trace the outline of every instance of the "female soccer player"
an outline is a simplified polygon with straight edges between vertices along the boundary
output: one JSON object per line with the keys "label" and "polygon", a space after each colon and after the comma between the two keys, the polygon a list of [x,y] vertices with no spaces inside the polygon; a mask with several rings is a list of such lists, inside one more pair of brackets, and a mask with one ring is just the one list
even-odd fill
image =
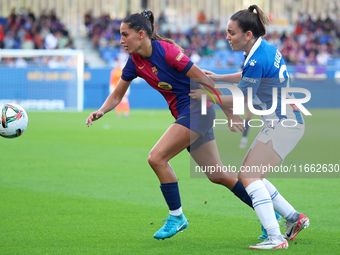
{"label": "female soccer player", "polygon": [[[280,195],[275,187],[266,179],[261,180],[266,173],[247,172],[242,170],[257,166],[259,170],[263,166],[275,167],[281,163],[302,137],[304,132],[304,121],[299,109],[294,105],[287,106],[287,112],[284,116],[281,111],[281,88],[289,86],[288,82],[289,76],[282,55],[277,48],[260,37],[265,35],[268,18],[258,6],[252,5],[247,9],[239,11],[230,18],[227,28],[228,32],[227,39],[231,46],[233,51],[244,51],[246,57],[242,72],[226,75],[217,75],[206,70],[206,74],[216,82],[224,82],[237,83],[246,98],[251,96],[255,108],[261,110],[271,109],[273,102],[273,88],[277,88],[277,106],[274,112],[268,115],[261,115],[264,126],[252,144],[244,159],[239,173],[239,177],[251,199],[256,213],[268,234],[268,238],[264,242],[249,247],[251,249],[277,249],[288,248],[288,240],[293,240],[298,233],[309,225],[309,219],[304,215],[299,213]],[[287,220],[285,240],[281,234],[278,223],[274,214],[274,209]],[[222,105],[233,107],[233,96],[221,96]],[[190,93],[192,99],[200,99],[203,90],[197,90]],[[288,119],[292,122],[288,125]],[[285,119],[287,123],[283,125]]]}
{"label": "female soccer player", "polygon": [[[140,14],[131,14],[122,21],[120,29],[121,37],[121,43],[130,55],[116,88],[108,97],[99,110],[91,113],[85,122],[88,126],[116,107],[122,99],[132,80],[138,76],[146,80],[148,84],[161,93],[167,101],[170,111],[176,120],[158,141],[149,154],[148,162],[156,174],[161,184],[160,187],[169,209],[169,217],[163,227],[155,233],[154,238],[159,239],[169,238],[188,226],[188,222],[182,211],[178,185],[175,173],[169,164],[169,160],[186,148],[199,166],[223,166],[218,153],[213,131],[212,125],[215,114],[213,107],[208,107],[206,116],[200,114],[201,104],[197,101],[189,98],[190,88],[199,88],[193,79],[213,86],[213,81],[209,78],[185,56],[180,47],[171,40],[158,36],[154,29],[154,17],[151,11],[144,11]],[[245,203],[252,207],[252,203],[247,193],[235,174],[219,173],[218,176],[208,173],[208,177],[212,182],[223,185],[228,188]],[[222,107],[228,118],[240,123],[241,117],[232,115],[232,109]],[[243,130],[243,126],[235,126],[230,129],[236,132],[236,128]]]}

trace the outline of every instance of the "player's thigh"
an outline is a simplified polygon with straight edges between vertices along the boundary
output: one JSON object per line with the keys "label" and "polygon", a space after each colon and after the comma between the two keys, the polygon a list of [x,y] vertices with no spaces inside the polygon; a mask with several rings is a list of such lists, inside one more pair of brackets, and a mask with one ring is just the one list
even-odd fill
{"label": "player's thigh", "polygon": [[[233,187],[237,181],[237,175],[224,166],[220,158],[215,139],[210,141],[203,144],[198,148],[190,152],[192,157],[198,166],[205,168],[205,172],[208,178],[219,178],[232,179],[229,186]],[[212,171],[207,171],[207,169],[212,169]]]}
{"label": "player's thigh", "polygon": [[273,144],[271,140],[266,143],[261,142],[257,141],[254,147],[248,153],[241,167],[239,174],[239,178],[242,182],[245,187],[249,185],[252,182],[257,179],[263,178],[270,170],[272,168],[278,165],[282,160],[281,158],[273,148]]}
{"label": "player's thigh", "polygon": [[190,141],[195,140],[201,136],[199,134],[180,124],[174,123],[168,129],[162,136],[155,145],[152,149],[150,153],[151,155],[155,155],[158,159],[166,160],[167,161],[169,160],[186,148],[190,145]]}
{"label": "player's thigh", "polygon": [[198,148],[192,151],[190,151],[190,153],[192,157],[198,165],[205,166],[214,165],[218,164],[221,165],[222,163],[220,158],[215,140],[213,140],[203,144]]}

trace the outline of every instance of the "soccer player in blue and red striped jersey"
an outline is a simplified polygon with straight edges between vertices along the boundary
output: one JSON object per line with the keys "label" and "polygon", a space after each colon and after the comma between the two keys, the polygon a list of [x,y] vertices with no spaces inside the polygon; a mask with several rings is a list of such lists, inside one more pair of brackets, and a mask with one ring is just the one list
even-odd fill
{"label": "soccer player in blue and red striped jersey", "polygon": [[[215,115],[214,107],[207,107],[207,115],[202,115],[200,111],[200,102],[189,98],[190,89],[198,89],[198,84],[192,80],[198,80],[213,87],[213,81],[209,78],[184,54],[182,48],[169,39],[160,37],[154,30],[154,17],[151,11],[142,11],[144,12],[129,15],[122,22],[120,30],[121,34],[121,43],[130,55],[116,88],[108,97],[99,110],[90,114],[86,121],[87,126],[91,125],[93,121],[97,120],[116,107],[123,97],[130,85],[132,80],[138,76],[146,80],[148,84],[161,93],[168,103],[170,111],[176,120],[168,129],[152,149],[149,155],[148,162],[158,177],[162,193],[169,208],[169,217],[163,227],[155,233],[154,238],[159,239],[169,238],[188,226],[188,222],[182,211],[182,207],[176,175],[168,161],[186,148],[199,166],[223,166],[219,156],[213,131],[212,126]],[[220,184],[228,188],[247,205],[252,206],[251,201],[243,186],[238,180],[236,175],[232,173],[221,173],[217,176],[208,172],[208,178],[214,183]],[[228,118],[236,122],[242,123],[241,118],[232,114],[231,108],[222,108]],[[237,128],[243,131],[243,126],[235,124],[230,129],[235,132]]]}

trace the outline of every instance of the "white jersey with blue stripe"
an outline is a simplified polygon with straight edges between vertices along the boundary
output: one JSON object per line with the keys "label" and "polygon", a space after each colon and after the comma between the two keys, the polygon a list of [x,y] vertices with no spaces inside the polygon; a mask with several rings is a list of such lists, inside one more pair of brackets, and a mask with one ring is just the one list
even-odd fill
{"label": "white jersey with blue stripe", "polygon": [[[239,82],[238,86],[243,92],[245,96],[248,96],[248,87],[251,87],[253,92],[252,98],[254,108],[260,110],[267,110],[271,108],[273,101],[273,88],[277,87],[277,105],[276,109],[272,114],[266,115],[266,119],[294,119],[303,125],[303,120],[299,109],[294,105],[288,105],[287,108],[286,115],[281,115],[281,88],[289,86],[289,75],[285,63],[279,50],[273,45],[261,38],[259,38],[251,49],[244,62],[241,81]],[[293,94],[289,97],[292,98]]]}

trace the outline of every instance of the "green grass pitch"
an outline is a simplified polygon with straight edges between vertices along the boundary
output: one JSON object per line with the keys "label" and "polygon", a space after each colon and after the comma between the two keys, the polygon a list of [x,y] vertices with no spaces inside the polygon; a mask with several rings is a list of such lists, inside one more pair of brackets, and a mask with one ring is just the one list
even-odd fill
{"label": "green grass pitch", "polygon": [[[178,177],[184,211],[189,221],[188,229],[164,241],[153,240],[153,235],[163,224],[162,220],[168,217],[168,210],[160,191],[158,180],[147,162],[148,153],[159,138],[173,121],[167,110],[132,110],[130,118],[117,118],[114,113],[109,113],[88,129],[84,123],[89,112],[76,113],[66,112],[29,112],[29,127],[22,137],[15,139],[0,138],[1,153],[0,160],[0,254],[188,254],[270,254],[264,251],[250,251],[247,246],[260,242],[256,238],[261,234],[260,225],[253,210],[243,204],[226,188],[210,183],[206,178],[190,178],[190,160],[187,151],[183,152],[170,162]],[[272,182],[295,208],[309,216],[311,224],[292,241],[288,251],[274,251],[279,254],[339,254],[340,220],[339,178],[271,178]],[[339,164],[340,120],[340,110],[311,110],[313,116],[306,116],[306,132],[300,143],[286,159],[285,163],[308,164],[316,163]],[[238,149],[240,134],[225,132],[229,142],[228,153],[231,164],[240,164],[246,150]],[[258,130],[250,129],[250,138],[254,138]]]}

